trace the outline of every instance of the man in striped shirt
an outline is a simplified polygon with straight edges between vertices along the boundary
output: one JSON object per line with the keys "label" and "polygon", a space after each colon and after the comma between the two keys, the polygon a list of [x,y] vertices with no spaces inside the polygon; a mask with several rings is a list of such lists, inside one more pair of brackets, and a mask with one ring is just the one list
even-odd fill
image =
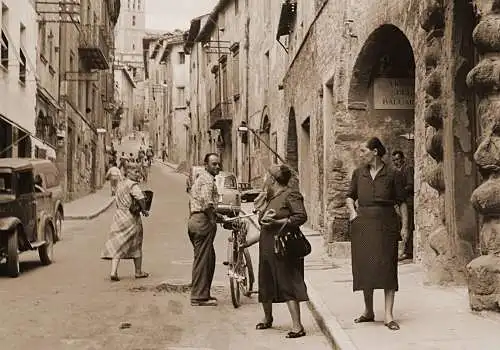
{"label": "man in striped shirt", "polygon": [[217,306],[217,300],[209,294],[215,270],[215,251],[213,246],[213,242],[216,234],[216,224],[219,214],[215,213],[218,200],[218,194],[215,182],[215,176],[220,172],[220,159],[218,155],[214,153],[210,153],[205,156],[204,162],[205,166],[205,170],[195,179],[190,192],[190,217],[188,223],[188,233],[194,249],[194,259],[192,273],[191,305],[196,306]]}

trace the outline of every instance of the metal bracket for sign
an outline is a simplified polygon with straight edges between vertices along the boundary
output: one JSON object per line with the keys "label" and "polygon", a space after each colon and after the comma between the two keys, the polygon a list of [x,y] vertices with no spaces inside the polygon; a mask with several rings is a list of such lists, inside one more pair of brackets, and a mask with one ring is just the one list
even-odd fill
{"label": "metal bracket for sign", "polygon": [[98,72],[65,72],[64,76],[64,80],[67,81],[99,81],[99,77],[97,73]]}
{"label": "metal bracket for sign", "polygon": [[42,1],[36,0],[36,11],[39,15],[38,21],[42,23],[80,23],[80,9],[81,7],[80,0],[52,1]]}

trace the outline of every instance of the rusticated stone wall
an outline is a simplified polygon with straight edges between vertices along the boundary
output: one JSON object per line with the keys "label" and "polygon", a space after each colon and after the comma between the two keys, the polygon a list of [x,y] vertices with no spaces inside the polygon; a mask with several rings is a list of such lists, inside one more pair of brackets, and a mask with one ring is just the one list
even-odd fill
{"label": "rusticated stone wall", "polygon": [[480,20],[473,33],[473,39],[480,56],[480,61],[470,72],[467,78],[468,85],[475,90],[479,98],[479,111],[482,133],[482,140],[476,151],[474,158],[485,180],[474,192],[471,198],[474,207],[481,216],[483,224],[480,231],[480,240],[481,256],[473,260],[467,267],[470,305],[473,310],[493,310],[500,311],[500,92],[500,0],[490,0],[488,1],[476,1],[478,12],[481,16]]}
{"label": "rusticated stone wall", "polygon": [[429,280],[442,280],[450,253],[450,242],[445,223],[444,203],[445,199],[445,190],[443,156],[443,116],[446,111],[446,102],[442,95],[443,67],[447,62],[443,60],[443,49],[445,22],[443,2],[428,0],[422,2],[420,13],[420,25],[426,32],[425,55],[425,76],[423,86],[425,97],[424,117],[426,125],[425,140],[427,154],[433,161],[428,161],[424,170],[424,180],[438,193],[439,223],[430,234],[428,239],[430,248],[429,259],[424,261],[429,272]]}

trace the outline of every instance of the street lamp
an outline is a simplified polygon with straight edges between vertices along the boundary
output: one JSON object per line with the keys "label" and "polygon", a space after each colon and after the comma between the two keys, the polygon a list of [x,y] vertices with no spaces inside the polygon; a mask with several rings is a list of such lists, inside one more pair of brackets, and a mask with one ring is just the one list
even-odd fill
{"label": "street lamp", "polygon": [[255,130],[249,127],[245,121],[242,121],[238,128],[238,133],[242,138],[242,142],[244,140],[243,139],[247,139],[248,131],[250,131],[261,143],[265,145],[266,148],[273,153],[273,155],[277,157],[283,164],[286,164],[286,161],[273,149],[261,138]]}

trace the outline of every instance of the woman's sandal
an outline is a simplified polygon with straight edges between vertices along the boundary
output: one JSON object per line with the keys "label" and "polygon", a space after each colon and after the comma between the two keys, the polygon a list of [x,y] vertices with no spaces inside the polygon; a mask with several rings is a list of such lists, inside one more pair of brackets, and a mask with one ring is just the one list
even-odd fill
{"label": "woman's sandal", "polygon": [[394,320],[387,323],[384,323],[385,326],[391,330],[400,330],[400,328],[399,324],[395,321]]}
{"label": "woman's sandal", "polygon": [[303,329],[298,332],[289,331],[285,338],[291,338],[289,339],[296,338],[302,337],[306,335],[306,333],[304,329]]}
{"label": "woman's sandal", "polygon": [[370,322],[374,322],[374,316],[369,317],[364,315],[361,315],[361,316],[355,319],[354,322],[355,323],[361,323]]}
{"label": "woman's sandal", "polygon": [[120,281],[119,277],[116,275],[110,275],[110,280],[116,282],[116,281]]}
{"label": "woman's sandal", "polygon": [[137,279],[145,278],[149,277],[149,274],[145,272],[141,272],[140,274],[136,274],[135,277]]}
{"label": "woman's sandal", "polygon": [[268,329],[272,327],[273,319],[272,317],[270,321],[268,321],[259,323],[256,325],[256,329],[259,330]]}

